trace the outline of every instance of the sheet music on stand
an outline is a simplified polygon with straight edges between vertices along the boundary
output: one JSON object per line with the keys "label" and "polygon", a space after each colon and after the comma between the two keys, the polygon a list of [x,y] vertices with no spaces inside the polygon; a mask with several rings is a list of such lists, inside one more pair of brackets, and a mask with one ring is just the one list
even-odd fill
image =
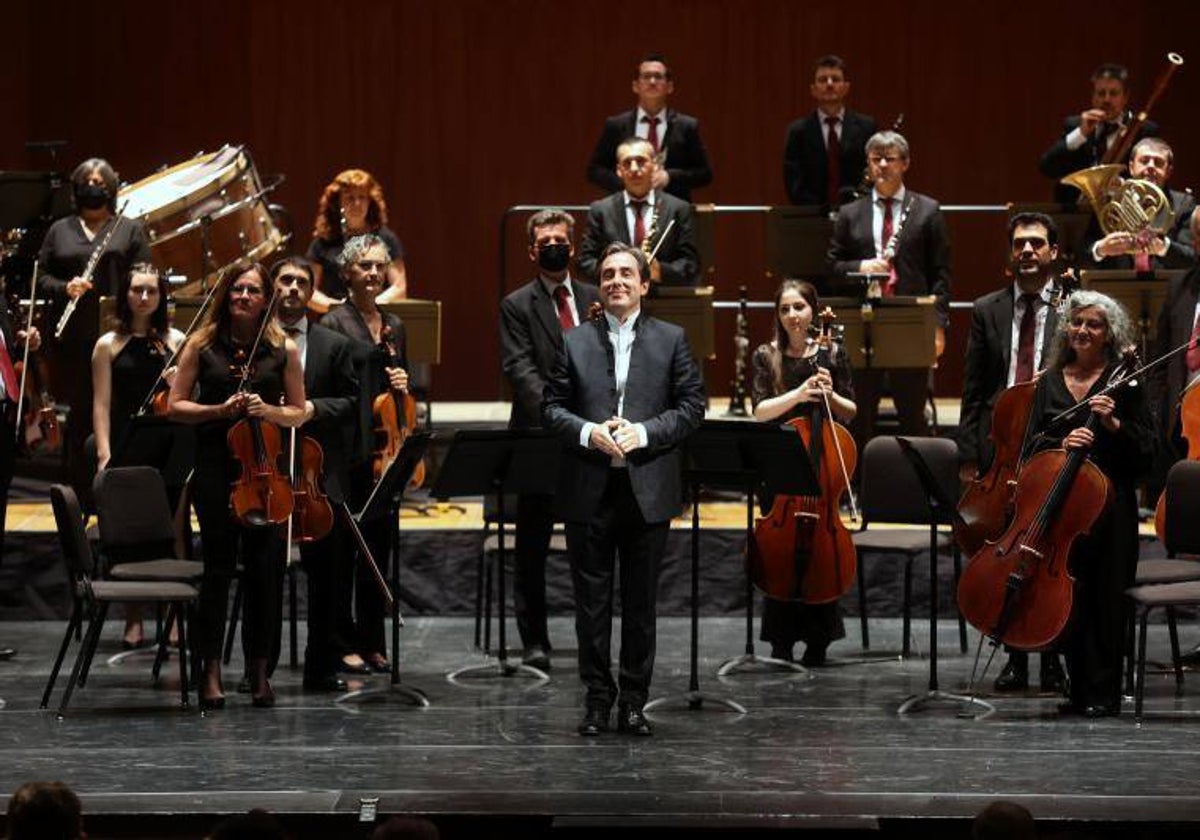
{"label": "sheet music on stand", "polygon": [[847,276],[858,284],[856,297],[825,297],[822,302],[834,311],[838,323],[844,327],[844,347],[853,369],[929,369],[937,362],[936,347],[937,316],[934,296],[901,296],[873,297],[868,292],[868,283],[886,276],[877,274],[853,274]]}

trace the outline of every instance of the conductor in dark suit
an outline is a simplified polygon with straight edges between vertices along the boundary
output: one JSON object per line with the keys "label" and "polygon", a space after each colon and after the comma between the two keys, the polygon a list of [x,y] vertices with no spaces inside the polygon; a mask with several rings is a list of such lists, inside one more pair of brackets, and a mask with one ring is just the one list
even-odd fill
{"label": "conductor in dark suit", "polygon": [[[505,297],[501,304],[501,344],[503,369],[512,389],[513,400],[509,423],[510,429],[528,429],[541,427],[541,407],[544,386],[558,353],[563,349],[563,335],[587,319],[589,307],[600,300],[597,288],[570,277],[569,264],[574,253],[573,240],[574,218],[559,209],[545,209],[532,216],[527,223],[530,259],[538,268],[534,279]],[[517,503],[515,578],[513,583],[516,619],[525,651],[524,663],[543,670],[549,668],[551,647],[547,627],[545,591],[545,564],[554,522],[553,496],[543,494],[519,495]]]}
{"label": "conductor in dark suit", "polygon": [[850,88],[844,61],[836,55],[827,55],[817,59],[810,91],[817,104],[816,110],[788,126],[783,163],[784,186],[791,203],[797,205],[817,205],[833,209],[853,199],[854,190],[859,186],[866,166],[865,143],[876,131],[875,119],[849,110],[844,105]]}
{"label": "conductor in dark suit", "polygon": [[[910,162],[909,146],[903,135],[888,130],[874,134],[866,145],[869,173],[873,183],[872,194],[839,208],[828,257],[833,276],[842,278],[853,272],[889,274],[891,278],[880,284],[883,296],[935,296],[938,325],[935,340],[937,356],[942,354],[948,322],[951,277],[949,239],[938,201],[907,189],[903,181]],[[928,391],[929,371],[925,368],[884,371],[860,367],[854,370],[854,387],[859,409],[853,427],[860,449],[873,432],[885,378],[895,402],[902,435],[926,435],[930,432],[924,411]]]}
{"label": "conductor in dark suit", "polygon": [[646,256],[657,251],[650,265],[650,282],[678,286],[695,286],[700,274],[699,256],[695,245],[691,205],[653,187],[658,167],[653,150],[648,141],[630,137],[618,147],[616,172],[621,190],[590,205],[587,230],[580,250],[579,267],[584,277],[596,283],[601,254],[610,243],[618,242],[640,248]]}
{"label": "conductor in dark suit", "polygon": [[[1018,383],[1030,381],[1041,370],[1058,320],[1052,301],[1058,250],[1058,231],[1051,217],[1040,213],[1018,213],[1009,220],[1010,266],[1012,281],[1000,289],[978,298],[974,303],[966,355],[958,441],[962,479],[967,482],[988,469],[995,454],[989,437],[995,401],[1003,390]],[[997,691],[1016,691],[1028,688],[1028,653],[1010,650],[1009,659],[994,684]],[[1040,662],[1040,684],[1042,691],[1064,692],[1067,681],[1056,653],[1042,652]]]}
{"label": "conductor in dark suit", "polygon": [[[1129,108],[1128,70],[1122,65],[1105,63],[1096,68],[1091,77],[1092,86],[1091,107],[1080,113],[1066,118],[1062,132],[1057,140],[1042,156],[1039,163],[1039,169],[1043,175],[1054,180],[1054,200],[1066,206],[1075,207],[1080,192],[1075,188],[1059,183],[1060,179],[1074,172],[1100,164],[1109,148],[1116,140],[1120,128],[1131,120],[1133,115]],[[1136,140],[1160,134],[1157,124],[1148,120],[1139,128]]]}
{"label": "conductor in dark suit", "polygon": [[[643,313],[640,305],[649,288],[649,269],[640,250],[615,242],[602,255],[600,290],[604,315],[569,332],[546,385],[543,406],[544,424],[560,436],[564,444],[558,496],[573,572],[580,676],[586,688],[586,714],[578,729],[581,735],[594,736],[608,729],[611,705],[618,701],[618,730],[637,735],[652,734],[642,710],[648,694],[655,654],[656,589],[671,518],[680,512],[683,500],[679,444],[700,424],[705,412],[705,395],[698,370],[682,328]],[[610,652],[614,559],[619,558],[622,613],[619,677],[613,680]]]}
{"label": "conductor in dark suit", "polygon": [[667,107],[667,100],[674,90],[674,79],[663,55],[650,54],[641,61],[634,73],[632,89],[638,100],[637,108],[607,118],[587,168],[587,180],[609,192],[621,189],[620,179],[614,174],[618,146],[628,138],[636,136],[647,140],[658,157],[660,166],[655,175],[654,189],[664,191],[686,202],[691,200],[691,190],[709,185],[713,177],[706,150],[699,132],[698,119]]}
{"label": "conductor in dark suit", "polygon": [[[287,257],[274,264],[270,273],[278,299],[276,315],[281,327],[299,348],[305,387],[305,423],[297,433],[315,439],[323,451],[322,487],[335,511],[346,499],[349,486],[349,458],[356,445],[358,399],[360,383],[353,364],[351,340],[334,331],[306,321],[306,310],[315,288],[312,264],[302,257]],[[344,691],[347,684],[336,675],[340,657],[353,648],[337,638],[338,613],[349,616],[352,579],[350,538],[340,517],[335,517],[333,530],[321,540],[301,544],[300,553],[307,577],[308,609],[308,631],[303,684],[309,690]]]}

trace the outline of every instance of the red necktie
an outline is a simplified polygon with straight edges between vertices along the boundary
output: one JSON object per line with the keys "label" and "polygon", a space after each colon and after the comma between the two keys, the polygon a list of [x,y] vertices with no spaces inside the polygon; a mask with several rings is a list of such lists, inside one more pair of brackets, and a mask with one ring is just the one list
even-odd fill
{"label": "red necktie", "polygon": [[1020,298],[1024,305],[1024,312],[1020,323],[1018,341],[1017,360],[1014,384],[1025,382],[1032,380],[1034,372],[1034,342],[1036,323],[1036,304],[1039,294],[1022,294]]}
{"label": "red necktie", "polygon": [[632,244],[636,247],[641,247],[646,234],[644,218],[644,209],[647,202],[644,200],[635,200],[631,199],[630,203],[633,209],[635,221],[634,228],[634,240]]}
{"label": "red necktie", "polygon": [[[893,225],[892,198],[881,198],[884,205],[884,214],[881,232],[881,245],[885,254],[892,239],[894,227]],[[894,266],[895,253],[892,257],[889,278],[883,289],[884,296],[894,296],[896,291],[897,276]]]}
{"label": "red necktie", "polygon": [[841,153],[840,140],[836,129],[840,119],[836,117],[826,117],[825,122],[828,127],[827,151],[828,203],[831,207],[838,205],[840,185],[840,157]]}
{"label": "red necktie", "polygon": [[569,292],[565,285],[560,285],[554,288],[554,297],[558,316],[560,324],[564,332],[574,328],[575,322],[571,310],[569,300]]}
{"label": "red necktie", "polygon": [[12,361],[7,348],[4,336],[0,333],[0,378],[2,378],[5,390],[5,397],[14,403],[18,401],[20,387]]}
{"label": "red necktie", "polygon": [[1148,251],[1140,250],[1134,253],[1134,267],[1136,272],[1141,273],[1145,273],[1151,271],[1151,267],[1150,256]]}
{"label": "red necktie", "polygon": [[660,151],[660,143],[657,126],[660,121],[660,117],[643,117],[642,121],[649,124],[647,139],[656,153]]}
{"label": "red necktie", "polygon": [[1198,372],[1200,372],[1200,320],[1198,320],[1194,328],[1186,355],[1186,362],[1189,381]]}

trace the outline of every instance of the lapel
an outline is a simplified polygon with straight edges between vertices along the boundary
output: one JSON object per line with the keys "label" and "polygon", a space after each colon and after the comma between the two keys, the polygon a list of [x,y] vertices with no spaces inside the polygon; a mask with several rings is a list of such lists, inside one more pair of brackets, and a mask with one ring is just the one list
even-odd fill
{"label": "lapel", "polygon": [[307,344],[304,368],[304,384],[306,389],[310,394],[315,389],[317,372],[322,365],[326,350],[321,332],[314,324],[310,323],[307,332]]}
{"label": "lapel", "polygon": [[[808,145],[816,152],[826,154],[826,148],[823,135],[822,124],[823,114],[818,110],[813,112],[813,118],[810,120],[806,129]],[[845,128],[845,124],[843,124],[843,131]]]}
{"label": "lapel", "polygon": [[[561,347],[561,339],[562,329],[558,320],[556,304],[551,296],[547,294],[543,281],[539,277],[534,279],[531,291],[531,304],[536,321],[540,324],[552,346]],[[579,317],[583,317],[582,311]]]}
{"label": "lapel", "polygon": [[619,191],[610,196],[607,210],[614,241],[619,241],[625,244],[633,244],[628,227],[624,204],[624,191]]}
{"label": "lapel", "polygon": [[1007,382],[1008,371],[1011,363],[1012,327],[1015,316],[1015,299],[1010,280],[1010,285],[998,306],[993,309],[993,327],[997,333],[1002,351],[1002,367],[1003,381]]}
{"label": "lapel", "polygon": [[631,385],[637,383],[640,378],[639,374],[644,364],[645,344],[646,333],[644,329],[648,316],[643,306],[634,327],[634,338],[631,349],[630,359],[625,388],[625,407],[628,408]]}

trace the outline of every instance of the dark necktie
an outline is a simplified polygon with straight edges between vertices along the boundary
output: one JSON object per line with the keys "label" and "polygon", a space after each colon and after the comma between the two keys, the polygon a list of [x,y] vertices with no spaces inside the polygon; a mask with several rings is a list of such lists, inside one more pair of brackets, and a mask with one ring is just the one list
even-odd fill
{"label": "dark necktie", "polygon": [[1189,346],[1186,352],[1186,362],[1189,382],[1197,372],[1200,372],[1200,319],[1198,319],[1194,327]]}
{"label": "dark necktie", "polygon": [[649,124],[647,139],[657,154],[660,150],[660,141],[658,131],[658,125],[661,119],[657,116],[653,117],[644,116],[641,121]]}
{"label": "dark necktie", "polygon": [[3,381],[6,399],[14,403],[18,401],[20,387],[12,361],[7,348],[4,336],[0,334],[0,377]]}
{"label": "dark necktie", "polygon": [[837,131],[837,126],[840,121],[840,117],[826,117],[825,122],[828,127],[827,152],[828,204],[832,207],[838,204],[840,185],[840,157],[841,153],[840,140]]}
{"label": "dark necktie", "polygon": [[559,322],[564,332],[573,328],[575,324],[570,307],[568,290],[565,285],[558,285],[554,290],[553,294],[555,301]]}
{"label": "dark necktie", "polygon": [[[894,198],[880,198],[884,206],[884,213],[881,231],[881,245],[885,255],[891,242],[894,230],[893,215],[892,207]],[[896,292],[897,276],[895,268],[895,254],[893,253],[890,259],[889,278],[883,289],[884,296],[894,296]]]}
{"label": "dark necktie", "polygon": [[1014,384],[1030,381],[1034,374],[1034,354],[1037,301],[1041,295],[1027,293],[1021,295],[1020,300],[1024,305],[1024,309],[1019,328],[1017,356]]}
{"label": "dark necktie", "polygon": [[641,200],[631,199],[630,203],[632,207],[635,221],[634,226],[634,235],[632,244],[636,247],[641,247],[646,234],[644,216],[644,209],[647,203],[645,200]]}

